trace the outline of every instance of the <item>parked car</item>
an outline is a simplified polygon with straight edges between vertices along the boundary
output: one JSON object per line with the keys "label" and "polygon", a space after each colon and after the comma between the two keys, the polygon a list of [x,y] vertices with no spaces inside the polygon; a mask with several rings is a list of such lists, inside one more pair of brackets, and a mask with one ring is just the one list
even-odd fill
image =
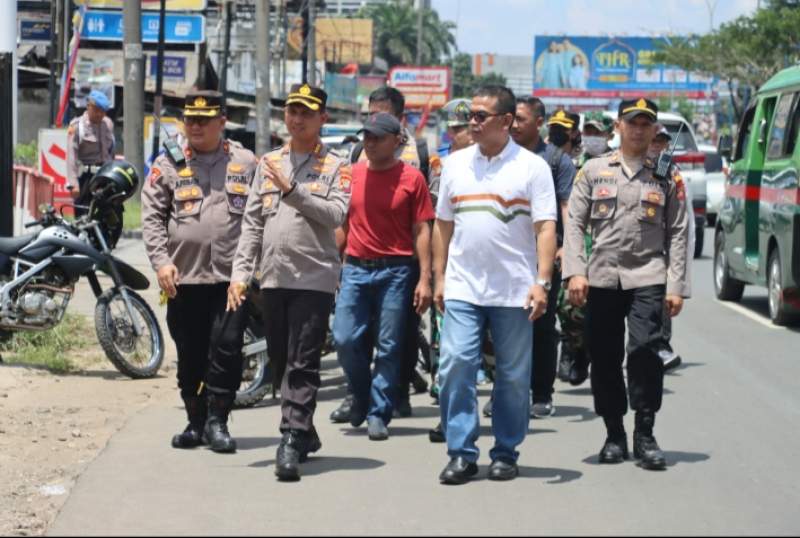
{"label": "parked car", "polygon": [[718,213],[724,199],[727,167],[727,160],[718,153],[717,147],[710,145],[699,145],[698,149],[706,155],[705,165],[706,175],[707,200],[706,209],[706,218],[708,225],[713,227]]}
{"label": "parked car", "polygon": [[800,316],[800,183],[797,178],[800,167],[800,67],[792,67],[779,72],[760,89],[743,116],[735,142],[728,136],[720,138],[719,153],[731,159],[725,196],[716,221],[713,278],[717,298],[726,301],[740,301],[745,285],[767,286],[769,314],[774,324],[785,324]]}

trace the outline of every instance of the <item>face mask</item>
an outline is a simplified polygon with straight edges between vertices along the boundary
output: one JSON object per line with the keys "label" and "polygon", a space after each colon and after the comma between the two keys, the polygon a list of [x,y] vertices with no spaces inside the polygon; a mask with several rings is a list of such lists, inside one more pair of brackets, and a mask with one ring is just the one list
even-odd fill
{"label": "face mask", "polygon": [[569,134],[563,130],[557,129],[552,129],[549,134],[549,142],[555,146],[560,147],[566,144],[569,140]]}
{"label": "face mask", "polygon": [[591,156],[594,157],[598,156],[606,151],[607,145],[607,138],[600,136],[588,136],[583,139],[583,147],[586,153]]}

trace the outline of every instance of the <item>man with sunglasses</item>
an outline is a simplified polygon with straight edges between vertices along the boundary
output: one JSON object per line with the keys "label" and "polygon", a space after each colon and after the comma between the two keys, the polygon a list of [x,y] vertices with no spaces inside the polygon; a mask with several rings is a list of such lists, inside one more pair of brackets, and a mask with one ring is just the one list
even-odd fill
{"label": "man with sunglasses", "polygon": [[143,237],[148,255],[167,303],[167,326],[176,344],[178,359],[178,383],[189,423],[183,432],[172,437],[172,446],[176,448],[193,448],[206,442],[216,452],[234,452],[237,446],[227,430],[227,421],[241,378],[244,319],[240,313],[226,313],[227,293],[246,203],[257,163],[253,154],[238,143],[224,138],[226,119],[220,92],[198,91],[187,94],[184,109],[185,143],[183,147],[183,157],[163,154],[156,159],[142,191]]}
{"label": "man with sunglasses", "polygon": [[285,104],[284,120],[291,136],[289,144],[263,156],[257,169],[255,183],[248,199],[241,240],[236,253],[228,301],[230,310],[239,310],[251,276],[258,269],[269,358],[276,380],[280,382],[282,420],[279,427],[282,437],[276,456],[275,475],[281,481],[300,480],[300,463],[322,447],[313,422],[320,383],[321,356],[341,267],[334,230],[343,225],[347,215],[351,178],[349,164],[335,155],[320,139],[320,130],[329,117],[326,111],[327,94],[319,88],[302,83],[292,86]]}
{"label": "man with sunglasses", "polygon": [[509,480],[518,476],[517,447],[527,435],[530,407],[530,386],[533,338],[532,322],[546,311],[556,248],[555,225],[557,208],[552,177],[547,163],[536,155],[523,149],[512,140],[509,134],[516,113],[516,100],[510,89],[500,86],[483,86],[474,93],[469,116],[471,133],[476,144],[449,157],[443,169],[434,235],[435,304],[444,312],[440,364],[440,413],[450,461],[441,474],[440,481],[445,484],[464,484],[477,473],[479,422],[477,404],[476,375],[481,363],[481,342],[484,328],[488,325],[496,357],[496,380],[494,385],[492,424],[496,444],[490,452],[489,480]]}
{"label": "man with sunglasses", "polygon": [[[569,203],[569,218],[566,224],[563,277],[568,283],[570,302],[579,307],[587,305],[587,338],[592,363],[591,381],[595,410],[605,421],[607,436],[599,455],[599,463],[619,463],[628,458],[628,446],[623,420],[629,404],[635,412],[633,454],[645,469],[665,469],[666,460],[653,435],[655,416],[662,405],[664,366],[658,354],[664,343],[663,325],[665,309],[672,318],[680,313],[687,290],[687,267],[688,219],[685,187],[679,172],[672,168],[664,179],[655,176],[655,162],[648,154],[648,149],[657,132],[657,107],[651,100],[642,99],[621,101],[616,126],[621,138],[621,149],[608,155],[588,161],[578,174]],[[591,223],[592,255],[586,256],[585,235]],[[622,368],[626,353],[625,338],[628,333],[627,354],[628,398]]]}

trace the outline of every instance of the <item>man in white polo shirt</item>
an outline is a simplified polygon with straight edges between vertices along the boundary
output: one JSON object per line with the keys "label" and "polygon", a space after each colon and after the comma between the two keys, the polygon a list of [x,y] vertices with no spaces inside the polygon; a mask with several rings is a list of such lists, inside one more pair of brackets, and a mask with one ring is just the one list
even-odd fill
{"label": "man in white polo shirt", "polygon": [[528,428],[532,338],[531,322],[543,314],[546,309],[556,247],[555,225],[557,208],[550,168],[542,158],[521,148],[508,135],[517,108],[513,92],[502,86],[486,86],[477,90],[471,103],[470,126],[475,145],[453,154],[446,160],[441,179],[434,236],[435,303],[444,313],[440,362],[440,404],[442,423],[451,460],[439,477],[444,484],[463,484],[477,473],[479,422],[475,378],[481,363],[481,340],[484,327],[488,326],[493,341],[496,359],[492,425],[496,445],[490,452],[489,480],[510,480],[518,475],[516,447],[524,440]]}

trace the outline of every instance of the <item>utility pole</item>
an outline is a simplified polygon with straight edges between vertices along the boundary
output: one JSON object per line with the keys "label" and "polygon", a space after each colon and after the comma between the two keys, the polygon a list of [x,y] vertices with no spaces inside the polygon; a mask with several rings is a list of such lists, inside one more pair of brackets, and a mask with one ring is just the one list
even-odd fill
{"label": "utility pole", "polygon": [[422,55],[423,33],[423,0],[417,0],[417,22],[416,65],[420,66],[422,62]]}
{"label": "utility pole", "polygon": [[123,132],[125,155],[125,159],[132,164],[140,175],[144,175],[143,119],[144,115],[144,67],[141,31],[141,3],[137,1],[123,2],[123,21],[124,29],[123,42],[124,76],[123,104],[124,126]]}
{"label": "utility pole", "polygon": [[306,41],[306,45],[308,49],[308,61],[310,64],[310,70],[308,78],[308,83],[312,86],[317,86],[316,73],[316,44],[315,33],[316,11],[315,0],[308,0],[308,35]]}
{"label": "utility pole", "polygon": [[226,102],[227,96],[228,61],[230,53],[231,33],[231,28],[233,15],[232,4],[232,0],[227,0],[225,6],[225,29],[224,38],[223,57],[220,63],[220,79],[219,90],[223,95],[223,106]]}
{"label": "utility pole", "polygon": [[153,126],[153,143],[151,153],[152,160],[156,159],[160,145],[161,117],[161,113],[163,106],[163,82],[164,60],[165,36],[165,22],[166,0],[160,0],[159,23],[157,54],[156,89],[153,106],[154,119]]}
{"label": "utility pole", "polygon": [[3,2],[4,8],[0,14],[0,236],[13,236],[13,148],[15,136],[14,106],[15,86],[15,67],[17,3],[13,1]]}
{"label": "utility pole", "polygon": [[271,0],[262,0],[257,2],[256,13],[256,111],[256,154],[261,156],[271,149],[271,130],[270,126],[271,114],[270,99],[271,95],[270,84],[271,43],[270,38],[270,8]]}
{"label": "utility pole", "polygon": [[54,125],[56,111],[55,106],[56,84],[57,58],[58,58],[57,36],[60,35],[57,31],[58,23],[58,2],[51,2],[50,7],[50,14],[51,36],[50,44],[48,48],[48,61],[50,68],[50,72],[48,76],[49,114],[49,126]]}

